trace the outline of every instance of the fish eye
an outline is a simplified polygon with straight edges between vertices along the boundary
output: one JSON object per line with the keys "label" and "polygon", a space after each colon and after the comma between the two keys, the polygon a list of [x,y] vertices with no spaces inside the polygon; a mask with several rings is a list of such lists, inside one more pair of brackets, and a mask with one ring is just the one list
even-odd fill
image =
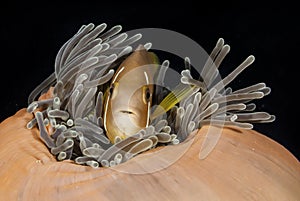
{"label": "fish eye", "polygon": [[113,94],[114,88],[115,86],[113,82],[109,89],[110,94]]}
{"label": "fish eye", "polygon": [[148,103],[150,101],[151,97],[151,92],[149,88],[148,87],[144,87],[143,94],[143,99],[144,103]]}
{"label": "fish eye", "polygon": [[109,93],[111,97],[111,99],[114,99],[116,97],[117,93],[118,84],[116,81],[114,84],[113,82],[109,88]]}
{"label": "fish eye", "polygon": [[149,101],[151,96],[150,91],[150,89],[148,87],[146,90],[145,97],[147,101]]}

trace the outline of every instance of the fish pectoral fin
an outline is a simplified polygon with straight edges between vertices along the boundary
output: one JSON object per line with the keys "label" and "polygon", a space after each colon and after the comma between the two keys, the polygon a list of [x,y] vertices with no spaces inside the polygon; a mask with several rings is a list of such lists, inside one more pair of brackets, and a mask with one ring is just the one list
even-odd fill
{"label": "fish pectoral fin", "polygon": [[180,84],[177,85],[174,90],[171,91],[161,102],[154,110],[150,116],[150,120],[152,121],[154,119],[170,110],[173,107],[178,103],[189,96],[194,92],[196,87],[180,83]]}

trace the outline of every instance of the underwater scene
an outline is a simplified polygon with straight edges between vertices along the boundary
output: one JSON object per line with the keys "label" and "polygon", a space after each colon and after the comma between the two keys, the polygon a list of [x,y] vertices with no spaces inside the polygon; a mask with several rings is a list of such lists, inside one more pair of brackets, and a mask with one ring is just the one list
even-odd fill
{"label": "underwater scene", "polygon": [[7,4],[2,7],[6,12],[0,12],[4,23],[1,27],[2,63],[3,68],[0,127],[0,200],[187,200],[299,200],[300,196],[299,138],[295,131],[294,104],[296,96],[291,92],[296,86],[297,48],[299,31],[295,25],[298,13],[295,6],[275,4],[264,6],[253,3],[208,2],[206,6],[190,2],[150,2],[143,4],[128,2],[101,3],[76,5],[66,4],[41,6],[23,2],[19,4]]}

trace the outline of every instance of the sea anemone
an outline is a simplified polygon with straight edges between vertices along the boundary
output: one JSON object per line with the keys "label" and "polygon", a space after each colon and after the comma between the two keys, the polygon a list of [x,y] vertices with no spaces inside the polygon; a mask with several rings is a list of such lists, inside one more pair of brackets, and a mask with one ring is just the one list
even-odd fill
{"label": "sea anemone", "polygon": [[[179,85],[173,89],[163,87],[167,71],[170,67],[170,61],[164,60],[161,64],[156,76],[156,86],[149,125],[126,139],[117,138],[112,142],[107,138],[102,114],[105,91],[108,89],[109,83],[121,61],[128,57],[139,43],[142,34],[135,34],[129,37],[127,33],[120,33],[122,26],[115,26],[105,32],[107,25],[104,23],[97,26],[90,24],[82,26],[76,34],[61,47],[55,61],[55,72],[33,90],[28,99],[29,105],[0,123],[0,200],[140,200],[281,200],[298,200],[300,196],[300,168],[298,159],[281,145],[253,129],[253,124],[260,123],[273,122],[275,117],[266,112],[256,111],[254,100],[262,98],[270,93],[270,88],[264,83],[258,83],[242,89],[234,90],[228,86],[242,71],[253,63],[255,57],[249,56],[234,70],[224,78],[220,78],[218,69],[231,48],[220,38],[200,72],[199,79],[192,71],[193,66],[188,56],[184,60],[184,64],[180,72]],[[151,52],[151,43],[145,43],[144,48]]]}
{"label": "sea anemone", "polygon": [[[157,87],[156,98],[157,103],[152,106],[152,118],[150,124],[135,134],[123,140],[117,140],[113,143],[107,138],[103,123],[102,111],[103,105],[103,95],[107,89],[107,84],[114,74],[114,68],[119,64],[118,59],[130,54],[142,35],[138,34],[129,37],[127,33],[121,33],[121,26],[115,26],[105,32],[107,25],[104,23],[97,26],[91,24],[83,25],[75,35],[63,45],[56,56],[55,65],[55,71],[31,93],[28,99],[29,105],[27,111],[36,115],[26,126],[31,129],[37,124],[40,131],[40,136],[51,152],[59,161],[71,159],[80,164],[89,165],[96,168],[100,166],[114,166],[126,161],[138,154],[161,145],[177,144],[183,142],[191,132],[208,124],[219,126],[233,125],[246,129],[253,129],[252,123],[272,122],[276,118],[266,112],[255,112],[255,105],[252,100],[261,98],[270,93],[270,88],[264,83],[260,83],[241,89],[233,91],[228,85],[236,76],[253,63],[255,56],[249,56],[231,73],[222,79],[219,78],[218,69],[230,49],[230,45],[224,44],[224,40],[220,38],[208,58],[203,68],[199,79],[194,79],[191,73],[191,62],[187,56],[184,61],[185,65],[181,73],[181,82],[178,91],[193,87],[187,96],[164,113],[157,115],[154,107],[165,102],[171,102],[170,98],[165,98],[166,90]],[[156,77],[156,83],[163,83],[166,72],[170,64],[169,60],[164,60]],[[216,144],[220,136],[216,131],[202,155],[202,159],[206,157]],[[42,100],[36,99],[51,87],[53,88],[53,94],[50,99]],[[148,51],[151,47],[151,42],[143,45]],[[48,124],[54,132],[49,135]]]}

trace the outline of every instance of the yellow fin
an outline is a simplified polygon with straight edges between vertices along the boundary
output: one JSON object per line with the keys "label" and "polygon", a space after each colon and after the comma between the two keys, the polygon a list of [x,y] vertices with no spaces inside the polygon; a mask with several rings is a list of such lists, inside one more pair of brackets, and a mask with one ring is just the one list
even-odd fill
{"label": "yellow fin", "polygon": [[158,56],[153,52],[149,52],[148,50],[148,52],[150,55],[151,60],[153,64],[160,64],[160,62]]}
{"label": "yellow fin", "polygon": [[150,118],[152,120],[165,113],[168,111],[178,103],[190,95],[194,92],[196,88],[195,86],[191,86],[184,84],[181,83],[177,85],[174,90],[171,91],[161,102],[155,109],[151,115]]}

